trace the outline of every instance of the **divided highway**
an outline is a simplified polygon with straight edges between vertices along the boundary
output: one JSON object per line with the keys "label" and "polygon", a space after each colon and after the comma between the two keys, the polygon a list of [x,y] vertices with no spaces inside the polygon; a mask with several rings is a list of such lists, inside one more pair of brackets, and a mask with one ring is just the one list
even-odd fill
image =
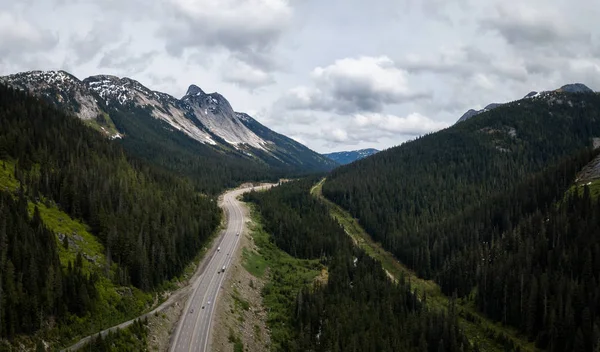
{"label": "divided highway", "polygon": [[[210,341],[210,330],[214,312],[215,302],[222,290],[222,284],[244,229],[245,222],[243,209],[244,205],[236,199],[240,195],[251,190],[253,188],[244,188],[231,191],[224,194],[221,206],[225,211],[227,219],[227,227],[220,241],[214,245],[219,247],[205,267],[203,272],[192,285],[193,291],[187,302],[177,327],[171,341],[170,352],[208,351]],[[263,186],[259,188],[271,187]]]}

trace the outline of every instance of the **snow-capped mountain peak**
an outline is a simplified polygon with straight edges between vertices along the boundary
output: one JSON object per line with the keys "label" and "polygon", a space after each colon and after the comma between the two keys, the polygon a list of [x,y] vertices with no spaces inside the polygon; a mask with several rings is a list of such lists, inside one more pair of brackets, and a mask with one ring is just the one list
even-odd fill
{"label": "snow-capped mountain peak", "polygon": [[193,84],[191,85],[190,85],[183,99],[188,96],[193,96],[206,95],[206,93],[199,87]]}
{"label": "snow-capped mountain peak", "polygon": [[[178,131],[203,144],[215,146],[219,151],[236,149],[243,155],[276,164],[301,165],[327,169],[336,164],[294,141],[270,130],[245,114],[235,112],[227,99],[219,93],[208,94],[196,85],[190,85],[185,96],[179,99],[167,94],[149,89],[136,80],[109,75],[97,75],[81,80],[63,71],[31,71],[8,76],[0,77],[0,81],[17,88],[23,89],[48,100],[82,119],[87,120],[88,124],[113,139],[133,137],[138,132],[134,129],[127,129],[136,124],[152,124],[152,133],[161,133],[160,128],[169,133]],[[114,119],[131,119],[133,124],[120,122]],[[153,118],[163,122],[149,122],[148,118]],[[116,126],[122,126],[123,131],[118,131]]]}
{"label": "snow-capped mountain peak", "polygon": [[261,138],[253,132],[238,119],[236,113],[227,99],[218,93],[213,93],[207,94],[195,85],[191,85],[183,99],[184,102],[189,105],[190,109],[199,121],[212,132],[222,138],[228,143],[235,146],[237,148],[241,145],[245,144],[255,148],[264,150],[268,149],[269,142]]}

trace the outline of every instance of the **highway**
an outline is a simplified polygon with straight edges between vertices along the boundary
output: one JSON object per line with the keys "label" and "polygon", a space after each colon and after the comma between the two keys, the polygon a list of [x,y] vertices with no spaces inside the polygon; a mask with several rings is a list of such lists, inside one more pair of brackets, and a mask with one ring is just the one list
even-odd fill
{"label": "highway", "polygon": [[225,193],[221,202],[221,206],[226,213],[227,225],[221,238],[214,244],[218,249],[210,259],[204,270],[192,285],[193,291],[187,302],[184,310],[171,340],[170,352],[208,351],[210,342],[210,330],[214,312],[215,302],[222,290],[222,284],[235,252],[236,248],[245,228],[245,221],[243,209],[244,205],[236,199],[241,194],[251,190],[253,188],[242,188]]}

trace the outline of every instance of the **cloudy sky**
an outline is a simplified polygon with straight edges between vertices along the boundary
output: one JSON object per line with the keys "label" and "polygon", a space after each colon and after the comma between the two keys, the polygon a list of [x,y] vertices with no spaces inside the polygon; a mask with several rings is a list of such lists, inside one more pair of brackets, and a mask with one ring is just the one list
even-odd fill
{"label": "cloudy sky", "polygon": [[181,97],[193,82],[208,92],[218,91],[228,98],[235,110],[249,113],[262,123],[321,152],[373,147],[382,149],[450,125],[470,108],[480,108],[491,102],[502,102],[520,98],[530,91],[554,89],[566,83],[581,82],[596,90],[600,89],[600,5],[594,0],[245,0],[0,0],[0,75],[35,69],[65,69],[80,78],[102,73],[132,77],[150,88]]}

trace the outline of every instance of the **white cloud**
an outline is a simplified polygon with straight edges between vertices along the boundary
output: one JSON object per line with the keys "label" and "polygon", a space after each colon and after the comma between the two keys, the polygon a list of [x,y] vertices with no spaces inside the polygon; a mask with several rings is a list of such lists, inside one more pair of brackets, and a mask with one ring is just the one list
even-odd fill
{"label": "white cloud", "polygon": [[418,113],[411,113],[405,117],[401,117],[389,114],[367,113],[357,114],[353,118],[356,131],[374,129],[380,132],[402,135],[418,136],[447,127],[447,123],[435,121]]}
{"label": "white cloud", "polygon": [[278,132],[298,138],[319,151],[369,147],[384,148],[398,144],[422,132],[414,124],[428,131],[453,123],[469,108],[481,108],[490,103],[514,100],[533,90],[553,89],[572,82],[580,82],[600,90],[600,28],[596,25],[600,10],[596,0],[530,0],[518,2],[502,0],[380,0],[373,2],[358,0],[161,0],[146,2],[139,0],[36,0],[0,1],[0,75],[35,69],[65,69],[82,78],[99,73],[127,75],[152,88],[180,97],[192,82],[207,90],[223,93],[237,110],[261,112],[256,118]]}
{"label": "white cloud", "polygon": [[280,104],[291,109],[303,109],[327,111],[335,111],[344,113],[360,111],[381,111],[385,105],[396,104],[425,97],[427,94],[413,91],[409,86],[408,73],[396,67],[393,61],[386,56],[376,57],[368,57],[364,56],[357,58],[346,58],[338,60],[326,67],[317,67],[312,71],[311,76],[315,86],[313,87],[299,86],[291,89],[282,99]]}

